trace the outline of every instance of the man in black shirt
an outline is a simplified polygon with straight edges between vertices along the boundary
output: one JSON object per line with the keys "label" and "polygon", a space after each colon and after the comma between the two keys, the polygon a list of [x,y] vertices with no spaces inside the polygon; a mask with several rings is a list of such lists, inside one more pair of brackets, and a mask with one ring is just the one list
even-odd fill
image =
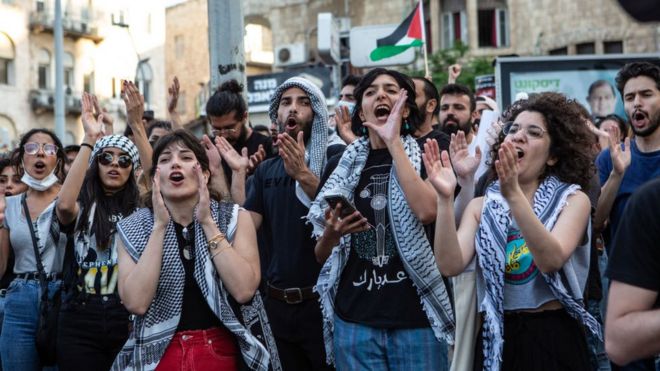
{"label": "man in black shirt", "polygon": [[280,359],[285,370],[317,370],[328,369],[325,358],[320,307],[317,294],[312,291],[321,268],[314,255],[315,241],[312,237],[312,229],[302,218],[307,215],[310,202],[316,193],[320,177],[329,157],[343,150],[343,145],[328,146],[328,113],[323,93],[309,81],[301,78],[291,78],[278,87],[272,97],[269,113],[271,120],[279,127],[278,144],[279,156],[265,161],[257,167],[249,183],[245,208],[250,211],[256,228],[262,233],[260,249],[267,258],[262,261],[262,270],[266,287],[266,309],[277,344]]}
{"label": "man in black shirt", "polygon": [[605,329],[606,351],[613,362],[621,365],[642,359],[636,365],[642,367],[635,369],[655,370],[653,356],[660,353],[660,195],[660,178],[647,183],[636,191],[628,202],[615,237],[611,256],[606,274],[611,280]]}
{"label": "man in black shirt", "polygon": [[414,77],[413,80],[415,87],[415,102],[423,116],[421,125],[414,130],[413,134],[416,139],[421,150],[425,150],[423,146],[427,139],[436,139],[441,151],[445,150],[449,150],[450,139],[448,135],[440,131],[437,127],[438,124],[437,119],[440,111],[439,102],[439,94],[437,89],[433,83],[425,78],[419,77]]}

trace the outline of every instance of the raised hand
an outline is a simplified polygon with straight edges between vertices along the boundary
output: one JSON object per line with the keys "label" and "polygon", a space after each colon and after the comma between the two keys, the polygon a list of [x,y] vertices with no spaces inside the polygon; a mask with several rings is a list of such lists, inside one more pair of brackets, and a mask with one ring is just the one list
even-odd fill
{"label": "raised hand", "polygon": [[385,124],[383,125],[378,125],[368,122],[363,123],[364,126],[370,128],[388,145],[399,139],[400,135],[400,130],[402,122],[403,111],[408,95],[407,90],[401,89],[400,94],[391,111]]}
{"label": "raised hand", "polygon": [[207,184],[208,178],[203,172],[200,164],[196,164],[194,170],[197,177],[198,185],[199,201],[195,209],[195,219],[202,224],[208,223],[212,221],[210,205],[210,196]]}
{"label": "raised hand", "polygon": [[463,186],[465,185],[464,181],[468,181],[473,178],[481,160],[481,150],[477,145],[474,157],[469,154],[467,141],[464,132],[459,130],[457,134],[452,134],[451,137],[449,152],[453,167],[458,177],[459,184]]}
{"label": "raised hand", "polygon": [[499,180],[501,193],[507,200],[518,192],[521,192],[520,186],[518,180],[518,155],[512,143],[504,142],[500,147],[498,154],[498,160],[496,160],[495,165]]}
{"label": "raised hand", "polygon": [[127,113],[127,121],[129,125],[134,130],[138,127],[142,127],[142,119],[144,112],[144,97],[139,92],[134,83],[129,81],[123,81],[122,98],[125,104]]}
{"label": "raised hand", "polygon": [[462,68],[460,64],[454,64],[450,66],[449,65],[448,72],[449,76],[448,77],[448,83],[452,84],[456,82],[456,81],[460,75],[462,70]]}
{"label": "raised hand", "polygon": [[209,160],[209,167],[212,174],[215,174],[221,166],[222,159],[220,154],[217,148],[210,139],[207,135],[203,135],[201,143],[204,148],[206,153]]}
{"label": "raised hand", "polygon": [[104,131],[103,120],[104,115],[102,114],[95,116],[94,111],[94,103],[95,97],[85,91],[82,96],[82,110],[81,119],[87,143],[92,145],[103,136]]}
{"label": "raised hand", "polygon": [[453,197],[457,182],[448,153],[445,151],[440,152],[436,139],[428,139],[424,146],[424,152],[422,156],[427,174],[427,178],[440,197],[448,199]]}
{"label": "raised hand", "polygon": [[172,83],[168,89],[168,98],[167,102],[168,112],[172,113],[176,111],[177,106],[179,97],[180,86],[178,78],[175,76]]}
{"label": "raised hand", "polygon": [[101,121],[104,125],[103,131],[103,135],[110,135],[114,133],[114,120],[105,108],[101,108],[96,96],[92,94],[92,101],[94,108],[94,114],[98,121],[101,116]]}
{"label": "raised hand", "polygon": [[247,147],[244,147],[240,155],[227,140],[223,136],[219,136],[215,138],[215,146],[222,158],[229,166],[233,172],[246,171],[249,164],[249,160],[247,154]]}
{"label": "raised hand", "polygon": [[160,181],[161,173],[158,167],[153,178],[152,197],[152,204],[153,208],[154,220],[155,225],[159,225],[163,227],[169,223],[170,218],[170,214],[164,202],[160,189]]}
{"label": "raised hand", "polygon": [[487,129],[487,132],[486,143],[491,147],[496,143],[498,142],[498,139],[501,132],[504,126],[504,124],[499,118],[497,121],[492,124],[492,126]]}
{"label": "raised hand", "polygon": [[305,146],[303,138],[304,134],[301,130],[297,137],[297,141],[286,133],[280,134],[278,136],[278,141],[279,153],[283,160],[286,173],[291,177],[295,179],[307,168],[305,161]]}
{"label": "raised hand", "polygon": [[630,138],[626,138],[623,145],[623,150],[621,147],[621,134],[618,126],[614,125],[607,131],[609,135],[608,135],[610,155],[614,172],[618,175],[623,175],[631,162],[630,142]]}
{"label": "raised hand", "polygon": [[357,139],[355,135],[351,129],[351,118],[350,113],[348,107],[344,106],[340,106],[335,108],[335,115],[334,117],[336,125],[337,131],[342,139],[348,144],[352,143],[353,141]]}
{"label": "raised hand", "polygon": [[252,174],[260,163],[266,158],[266,153],[264,148],[263,145],[259,145],[258,150],[253,154],[249,157],[249,162],[248,166],[247,171],[248,174]]}

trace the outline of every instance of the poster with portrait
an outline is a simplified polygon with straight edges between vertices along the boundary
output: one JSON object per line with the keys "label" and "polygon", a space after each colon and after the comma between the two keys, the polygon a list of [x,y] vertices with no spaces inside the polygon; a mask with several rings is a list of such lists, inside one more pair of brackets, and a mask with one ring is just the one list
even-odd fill
{"label": "poster with portrait", "polygon": [[612,113],[625,117],[622,97],[616,88],[615,79],[619,69],[627,63],[635,61],[648,61],[660,65],[660,54],[617,54],[613,55],[548,56],[540,57],[512,57],[498,58],[496,64],[497,101],[501,108],[506,107],[514,101],[516,96],[521,93],[531,94],[548,91],[560,92],[571,98],[575,99],[587,108],[594,118],[603,117]]}

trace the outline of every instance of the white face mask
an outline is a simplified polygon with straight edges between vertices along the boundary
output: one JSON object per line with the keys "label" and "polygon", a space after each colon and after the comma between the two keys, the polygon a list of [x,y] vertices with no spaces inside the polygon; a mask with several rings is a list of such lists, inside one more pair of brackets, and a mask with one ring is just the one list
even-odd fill
{"label": "white face mask", "polygon": [[48,176],[43,179],[39,180],[33,177],[26,171],[24,171],[24,175],[22,176],[21,181],[29,187],[35,190],[40,191],[44,191],[48,189],[60,180],[58,178],[55,174],[55,167]]}
{"label": "white face mask", "polygon": [[337,107],[341,107],[343,106],[347,107],[350,115],[352,116],[355,108],[355,104],[354,102],[350,102],[341,100],[337,102]]}

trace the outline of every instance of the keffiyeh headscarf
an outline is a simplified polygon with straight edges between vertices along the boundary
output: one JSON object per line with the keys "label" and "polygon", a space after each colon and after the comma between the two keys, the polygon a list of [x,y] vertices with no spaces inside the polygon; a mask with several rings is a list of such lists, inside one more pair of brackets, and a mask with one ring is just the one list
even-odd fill
{"label": "keffiyeh headscarf", "polygon": [[[436,338],[446,340],[449,344],[453,344],[454,328],[453,312],[442,277],[437,267],[433,253],[422,224],[413,213],[406,200],[394,167],[392,166],[388,188],[388,212],[398,253],[406,271],[416,289],[427,317]],[[369,139],[362,136],[347,147],[339,163],[312,204],[307,218],[312,224],[314,237],[322,236],[325,225],[324,211],[328,206],[324,196],[332,194],[341,194],[352,200],[370,150]],[[340,277],[349,257],[351,244],[351,234],[342,237],[338,246],[334,247],[330,256],[322,267],[315,289],[320,295],[323,318],[324,338],[328,363],[334,363],[333,343],[332,339],[334,330],[334,304]],[[402,137],[405,151],[418,175],[421,167],[421,156],[419,147],[411,135]]]}
{"label": "keffiyeh headscarf", "polygon": [[[505,249],[507,241],[507,232],[512,220],[510,209],[508,204],[501,194],[499,181],[492,184],[487,190],[484,200],[479,227],[475,239],[475,246],[478,264],[478,271],[482,275],[485,286],[484,297],[478,305],[478,311],[484,313],[483,340],[484,370],[500,371],[503,351],[504,291]],[[584,284],[574,275],[579,268],[573,265],[573,260],[583,254],[582,262],[574,261],[582,265],[588,264],[588,256],[590,245],[590,238],[583,245],[579,246],[561,270],[550,274],[541,273],[543,278],[550,288],[553,294],[560,302],[568,313],[582,323],[594,334],[602,339],[600,324],[583,308],[581,301]],[[543,181],[534,195],[533,208],[535,214],[547,230],[552,230],[566,202],[567,198],[579,190],[579,186],[561,182],[558,178],[551,176]],[[562,276],[570,286],[565,286]]]}
{"label": "keffiyeh headscarf", "polygon": [[138,166],[140,162],[138,149],[130,139],[122,135],[109,135],[103,137],[96,142],[89,161],[90,163],[95,160],[97,155],[105,148],[117,148],[129,155],[132,161],[134,170]]}
{"label": "keffiyeh headscarf", "polygon": [[[293,87],[299,88],[307,94],[311,102],[311,106],[314,114],[310,139],[306,146],[306,151],[305,158],[309,168],[313,174],[320,178],[326,163],[326,154],[328,143],[328,114],[326,102],[323,92],[314,84],[308,80],[300,77],[294,77],[287,80],[276,89],[271,98],[269,113],[270,120],[277,123],[279,131],[283,132],[282,123],[278,122],[278,110],[281,97],[286,90]],[[308,207],[311,201],[303,191],[297,181],[296,183],[296,194],[300,201]]]}

